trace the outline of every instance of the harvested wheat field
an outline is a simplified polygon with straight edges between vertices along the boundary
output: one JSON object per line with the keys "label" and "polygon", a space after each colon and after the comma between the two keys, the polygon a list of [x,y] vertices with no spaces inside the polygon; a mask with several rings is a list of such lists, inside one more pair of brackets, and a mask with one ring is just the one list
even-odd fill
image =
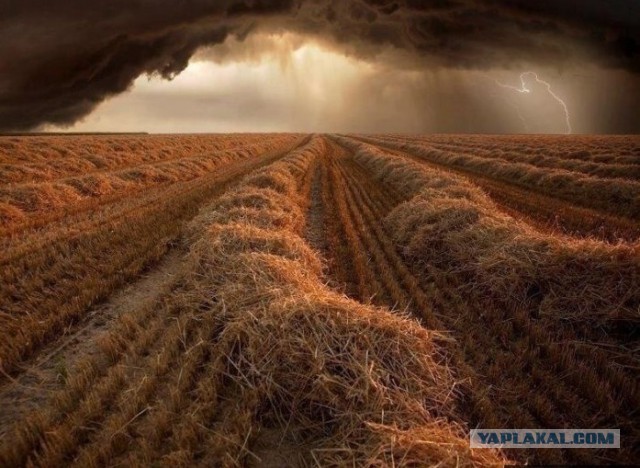
{"label": "harvested wheat field", "polygon": [[[498,466],[513,463],[545,464],[634,463],[640,458],[640,137],[464,136],[235,134],[167,136],[156,135],[0,136],[0,466]],[[477,428],[621,428],[621,449],[470,450],[468,429]]]}

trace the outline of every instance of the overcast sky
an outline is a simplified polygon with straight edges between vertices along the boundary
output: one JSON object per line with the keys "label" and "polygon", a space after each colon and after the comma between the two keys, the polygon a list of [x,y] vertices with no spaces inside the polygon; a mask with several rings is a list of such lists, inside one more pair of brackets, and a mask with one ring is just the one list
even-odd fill
{"label": "overcast sky", "polygon": [[605,133],[640,133],[640,9],[637,2],[480,0],[397,1],[347,0],[338,3],[321,0],[185,0],[98,1],[60,0],[55,8],[44,0],[29,0],[0,4],[0,130],[30,130],[189,132],[271,131],[362,132]]}

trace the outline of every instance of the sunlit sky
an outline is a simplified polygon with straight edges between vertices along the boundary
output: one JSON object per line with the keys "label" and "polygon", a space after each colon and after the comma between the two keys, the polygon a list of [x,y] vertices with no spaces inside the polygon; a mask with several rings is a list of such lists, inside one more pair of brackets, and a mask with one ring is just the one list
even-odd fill
{"label": "sunlit sky", "polygon": [[[155,76],[140,76],[128,91],[104,101],[95,111],[71,127],[47,126],[48,131],[143,131],[159,133],[282,131],[323,132],[442,132],[459,131],[493,133],[565,133],[564,111],[542,86],[532,83],[531,92],[526,95],[496,86],[495,79],[518,87],[520,70],[469,71],[453,69],[435,69],[408,70],[349,56],[288,32],[282,35],[257,34],[244,41],[231,38],[221,45],[203,50],[192,58],[187,68],[171,81]],[[574,131],[578,133],[598,131],[604,117],[599,113],[597,122],[592,118],[604,102],[628,100],[635,88],[624,89],[624,79],[617,78],[617,88],[607,88],[607,83],[616,72],[589,70],[585,72],[551,70],[535,70],[566,103]]]}

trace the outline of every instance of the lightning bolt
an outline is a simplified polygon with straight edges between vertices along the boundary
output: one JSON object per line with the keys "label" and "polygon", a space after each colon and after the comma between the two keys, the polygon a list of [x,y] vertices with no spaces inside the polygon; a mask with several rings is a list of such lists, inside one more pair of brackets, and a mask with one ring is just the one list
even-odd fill
{"label": "lightning bolt", "polygon": [[[551,85],[547,81],[540,79],[536,73],[531,71],[521,73],[520,78],[520,87],[502,83],[494,78],[494,81],[498,86],[524,94],[528,94],[532,92],[527,86],[525,78],[529,76],[534,78],[537,83],[543,85],[546,89],[547,93],[557,102],[559,103],[563,110],[565,118],[566,130],[567,135],[572,133],[572,126],[570,120],[570,114],[567,106],[563,99],[562,99],[551,89]],[[518,109],[519,114],[521,115]]]}

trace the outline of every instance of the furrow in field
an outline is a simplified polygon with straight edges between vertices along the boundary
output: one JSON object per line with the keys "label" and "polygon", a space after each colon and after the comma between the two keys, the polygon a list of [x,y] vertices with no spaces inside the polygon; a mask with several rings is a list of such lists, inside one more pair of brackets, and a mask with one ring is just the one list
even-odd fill
{"label": "furrow in field", "polygon": [[[371,261],[368,250],[364,247],[362,238],[358,231],[351,209],[345,195],[344,179],[340,176],[336,163],[336,159],[339,155],[339,150],[331,144],[327,161],[329,177],[327,187],[331,195],[331,203],[335,205],[337,218],[341,224],[344,237],[335,239],[339,243],[343,243],[339,251],[335,251],[333,256],[337,262],[343,262],[350,259],[355,275],[352,281],[357,281],[357,299],[366,303],[370,302],[379,303],[383,290],[375,271],[371,267]],[[346,247],[349,255],[343,256]],[[346,239],[347,244],[343,245]]]}
{"label": "furrow in field", "polygon": [[[378,275],[382,279],[385,289],[393,302],[384,305],[394,305],[397,309],[409,311],[422,320],[431,329],[440,329],[440,323],[434,316],[425,294],[419,287],[415,278],[410,273],[395,251],[393,246],[382,231],[377,221],[382,219],[392,206],[388,203],[389,197],[385,199],[375,192],[376,188],[370,185],[363,189],[362,179],[355,177],[357,170],[355,166],[347,164],[344,156],[340,161],[340,171],[352,216],[356,221],[359,233],[370,254],[375,261],[373,263]],[[369,203],[376,204],[375,209]],[[376,202],[370,201],[372,196]]]}
{"label": "furrow in field", "polygon": [[41,350],[36,358],[22,365],[26,369],[11,381],[0,388],[0,440],[12,423],[24,416],[28,412],[46,403],[52,394],[63,387],[69,376],[73,375],[79,370],[86,359],[98,353],[100,344],[114,324],[118,317],[132,310],[148,310],[159,296],[166,293],[179,279],[184,268],[181,252],[176,251],[168,254],[156,268],[141,276],[137,281],[116,293],[107,301],[87,314],[87,318],[71,331]]}
{"label": "furrow in field", "polygon": [[311,202],[317,204],[321,203],[324,208],[324,229],[326,249],[324,255],[327,281],[337,290],[352,298],[359,299],[358,280],[355,269],[355,262],[353,245],[355,238],[346,234],[346,225],[341,219],[341,214],[338,210],[338,205],[334,201],[333,177],[330,168],[332,161],[330,153],[334,149],[329,145],[327,154],[321,155],[319,164],[321,191],[320,196],[322,202]]}
{"label": "furrow in field", "polygon": [[[384,280],[384,288],[391,301],[384,305],[403,309],[422,319],[429,328],[449,332],[452,321],[457,322],[458,318],[469,314],[468,308],[464,300],[454,292],[456,288],[439,278],[424,289],[396,252],[387,233],[380,226],[386,212],[374,209],[363,200],[368,197],[376,198],[378,208],[388,204],[389,197],[382,194],[373,182],[367,183],[361,171],[351,163],[343,162],[349,169],[341,171],[345,181],[342,186],[347,187],[349,202],[353,208],[352,217],[360,222],[358,226],[363,243],[376,261],[375,268]],[[458,370],[460,383],[463,387],[468,385],[469,378],[478,386],[481,381],[473,367],[476,363],[474,357],[492,343],[483,331],[475,337],[474,348],[466,351],[464,357],[455,346],[447,346],[451,352],[450,357]],[[495,408],[482,390],[468,396],[473,419],[477,421],[496,421]],[[521,412],[520,420],[526,427],[534,427],[537,421],[527,414]]]}
{"label": "furrow in field", "polygon": [[326,232],[324,228],[326,220],[325,208],[322,195],[323,177],[322,166],[316,162],[310,173],[311,175],[308,189],[304,191],[306,200],[309,200],[307,210],[307,221],[305,237],[309,244],[325,258],[327,254]]}
{"label": "furrow in field", "polygon": [[114,409],[119,395],[142,367],[144,356],[148,356],[161,347],[167,328],[173,326],[164,315],[155,313],[155,308],[144,308],[122,316],[113,332],[100,345],[100,360],[89,360],[78,367],[62,393],[55,396],[43,410],[35,412],[16,425],[16,431],[8,434],[0,446],[0,461],[9,466],[22,466],[28,462],[46,466],[61,465],[68,455],[75,452],[100,426],[101,421]]}
{"label": "furrow in field", "polygon": [[[140,366],[143,370],[134,374],[127,382],[128,388],[122,390],[113,411],[108,414],[100,426],[83,445],[73,463],[80,466],[103,465],[127,451],[130,439],[140,437],[141,431],[160,430],[161,426],[152,426],[160,421],[157,416],[172,401],[172,395],[185,395],[180,392],[190,391],[189,387],[181,384],[183,377],[186,384],[190,378],[197,377],[196,370],[202,363],[199,359],[207,356],[198,349],[203,346],[209,347],[215,340],[214,326],[201,315],[178,308],[166,311],[166,329],[162,341],[162,347],[156,352],[152,352]],[[181,408],[176,406],[174,414],[179,414]]]}

